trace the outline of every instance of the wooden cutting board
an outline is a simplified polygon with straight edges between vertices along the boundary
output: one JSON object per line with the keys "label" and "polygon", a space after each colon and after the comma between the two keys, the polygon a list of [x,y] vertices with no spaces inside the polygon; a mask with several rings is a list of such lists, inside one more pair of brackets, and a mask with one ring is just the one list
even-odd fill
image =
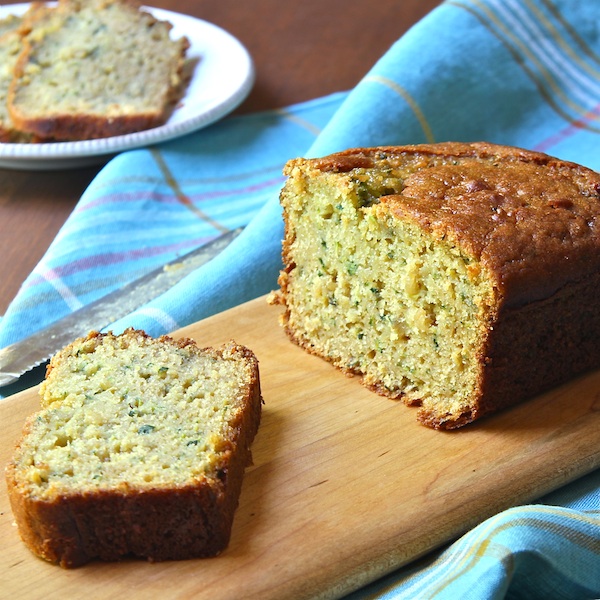
{"label": "wooden cutting board", "polygon": [[[5,598],[104,598],[133,600],[139,598],[276,599],[337,598],[453,539],[491,515],[510,506],[532,500],[600,466],[600,373],[593,373],[513,409],[454,432],[436,432],[416,423],[415,410],[395,401],[375,395],[322,360],[291,344],[278,324],[279,310],[261,298],[191,326],[174,334],[193,337],[203,346],[219,344],[232,338],[254,350],[259,359],[265,404],[260,430],[253,447],[254,465],[247,470],[229,548],[218,558],[151,564],[140,560],[111,564],[95,563],[69,572],[36,558],[21,544],[9,507],[4,479],[0,485],[0,587]],[[26,416],[38,408],[37,387],[0,402],[0,462],[5,465]]]}

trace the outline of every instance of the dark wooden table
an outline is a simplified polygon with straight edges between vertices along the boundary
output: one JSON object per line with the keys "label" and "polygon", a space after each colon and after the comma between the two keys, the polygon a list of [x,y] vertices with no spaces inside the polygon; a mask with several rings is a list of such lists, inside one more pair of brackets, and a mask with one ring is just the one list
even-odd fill
{"label": "dark wooden table", "polygon": [[[247,48],[253,57],[257,74],[255,86],[249,96],[236,112],[245,113],[288,105],[339,91],[351,89],[395,40],[427,13],[440,4],[440,0],[306,0],[302,2],[287,2],[280,0],[152,0],[147,4],[195,16],[217,24],[236,36]],[[0,316],[4,312],[21,284],[37,263],[74,207],[79,197],[100,169],[100,165],[63,171],[21,171],[0,168],[0,240],[2,255],[0,282]]]}

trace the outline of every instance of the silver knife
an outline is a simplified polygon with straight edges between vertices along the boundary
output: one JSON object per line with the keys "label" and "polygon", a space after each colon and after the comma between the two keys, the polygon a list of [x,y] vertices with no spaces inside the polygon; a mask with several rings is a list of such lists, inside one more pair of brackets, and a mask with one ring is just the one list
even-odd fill
{"label": "silver knife", "polygon": [[47,360],[56,352],[79,337],[86,335],[92,330],[100,330],[115,322],[166,291],[194,270],[210,261],[226,247],[240,234],[243,228],[238,228],[222,235],[208,243],[159,267],[137,279],[66,316],[40,331],[28,337],[0,350],[0,387],[16,382],[23,374]]}

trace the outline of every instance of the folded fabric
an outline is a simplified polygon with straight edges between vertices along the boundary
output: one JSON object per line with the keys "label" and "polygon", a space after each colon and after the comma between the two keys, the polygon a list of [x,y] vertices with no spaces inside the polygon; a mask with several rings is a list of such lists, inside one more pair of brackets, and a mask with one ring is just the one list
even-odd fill
{"label": "folded fabric", "polygon": [[[124,153],[111,161],[91,184],[48,252],[24,284],[0,324],[0,347],[15,341],[173,257],[239,225],[248,225],[242,235],[215,259],[183,280],[173,289],[110,327],[114,332],[135,325],[154,335],[167,332],[274,289],[280,264],[282,225],[277,193],[282,183],[281,169],[286,160],[299,155],[318,156],[349,147],[453,140],[468,141],[482,140],[539,150],[600,170],[600,29],[600,4],[587,0],[447,0],[398,40],[353,90],[281,110],[227,119],[204,130],[156,147]],[[535,505],[513,508],[480,525],[436,557],[405,568],[355,594],[353,598],[587,598],[600,597],[600,473],[594,473]]]}

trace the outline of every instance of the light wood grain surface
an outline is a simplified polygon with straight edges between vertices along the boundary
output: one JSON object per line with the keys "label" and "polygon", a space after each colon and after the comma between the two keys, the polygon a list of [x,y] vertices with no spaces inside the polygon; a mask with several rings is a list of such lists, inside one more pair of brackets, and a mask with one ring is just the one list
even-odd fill
{"label": "light wood grain surface", "polygon": [[[214,23],[235,35],[248,49],[254,61],[257,73],[255,87],[237,112],[244,113],[284,106],[352,88],[396,39],[438,4],[441,0],[358,0],[351,2],[343,0],[305,0],[301,2],[283,2],[279,0],[154,0],[145,4],[191,15]],[[23,281],[39,261],[85,189],[99,170],[98,166],[54,172],[31,172],[0,168],[0,241],[2,252],[2,262],[0,282],[0,315],[4,313]]]}
{"label": "light wood grain surface", "polygon": [[[229,548],[218,558],[153,564],[137,561],[109,564],[94,563],[70,572],[36,559],[22,544],[13,523],[3,480],[0,486],[0,595],[9,598],[105,598],[135,600],[139,598],[274,599],[334,598],[344,594],[454,538],[492,514],[510,506],[532,500],[600,466],[600,373],[591,374],[517,407],[454,432],[431,431],[415,421],[415,409],[373,393],[317,357],[309,355],[289,341],[278,324],[279,308],[270,306],[261,298],[186,328],[178,334],[194,337],[202,346],[219,344],[232,338],[254,350],[259,360],[265,405],[259,433],[253,445],[254,465],[247,470]],[[30,390],[0,402],[0,463],[5,464],[24,419],[38,404],[36,390]]]}

